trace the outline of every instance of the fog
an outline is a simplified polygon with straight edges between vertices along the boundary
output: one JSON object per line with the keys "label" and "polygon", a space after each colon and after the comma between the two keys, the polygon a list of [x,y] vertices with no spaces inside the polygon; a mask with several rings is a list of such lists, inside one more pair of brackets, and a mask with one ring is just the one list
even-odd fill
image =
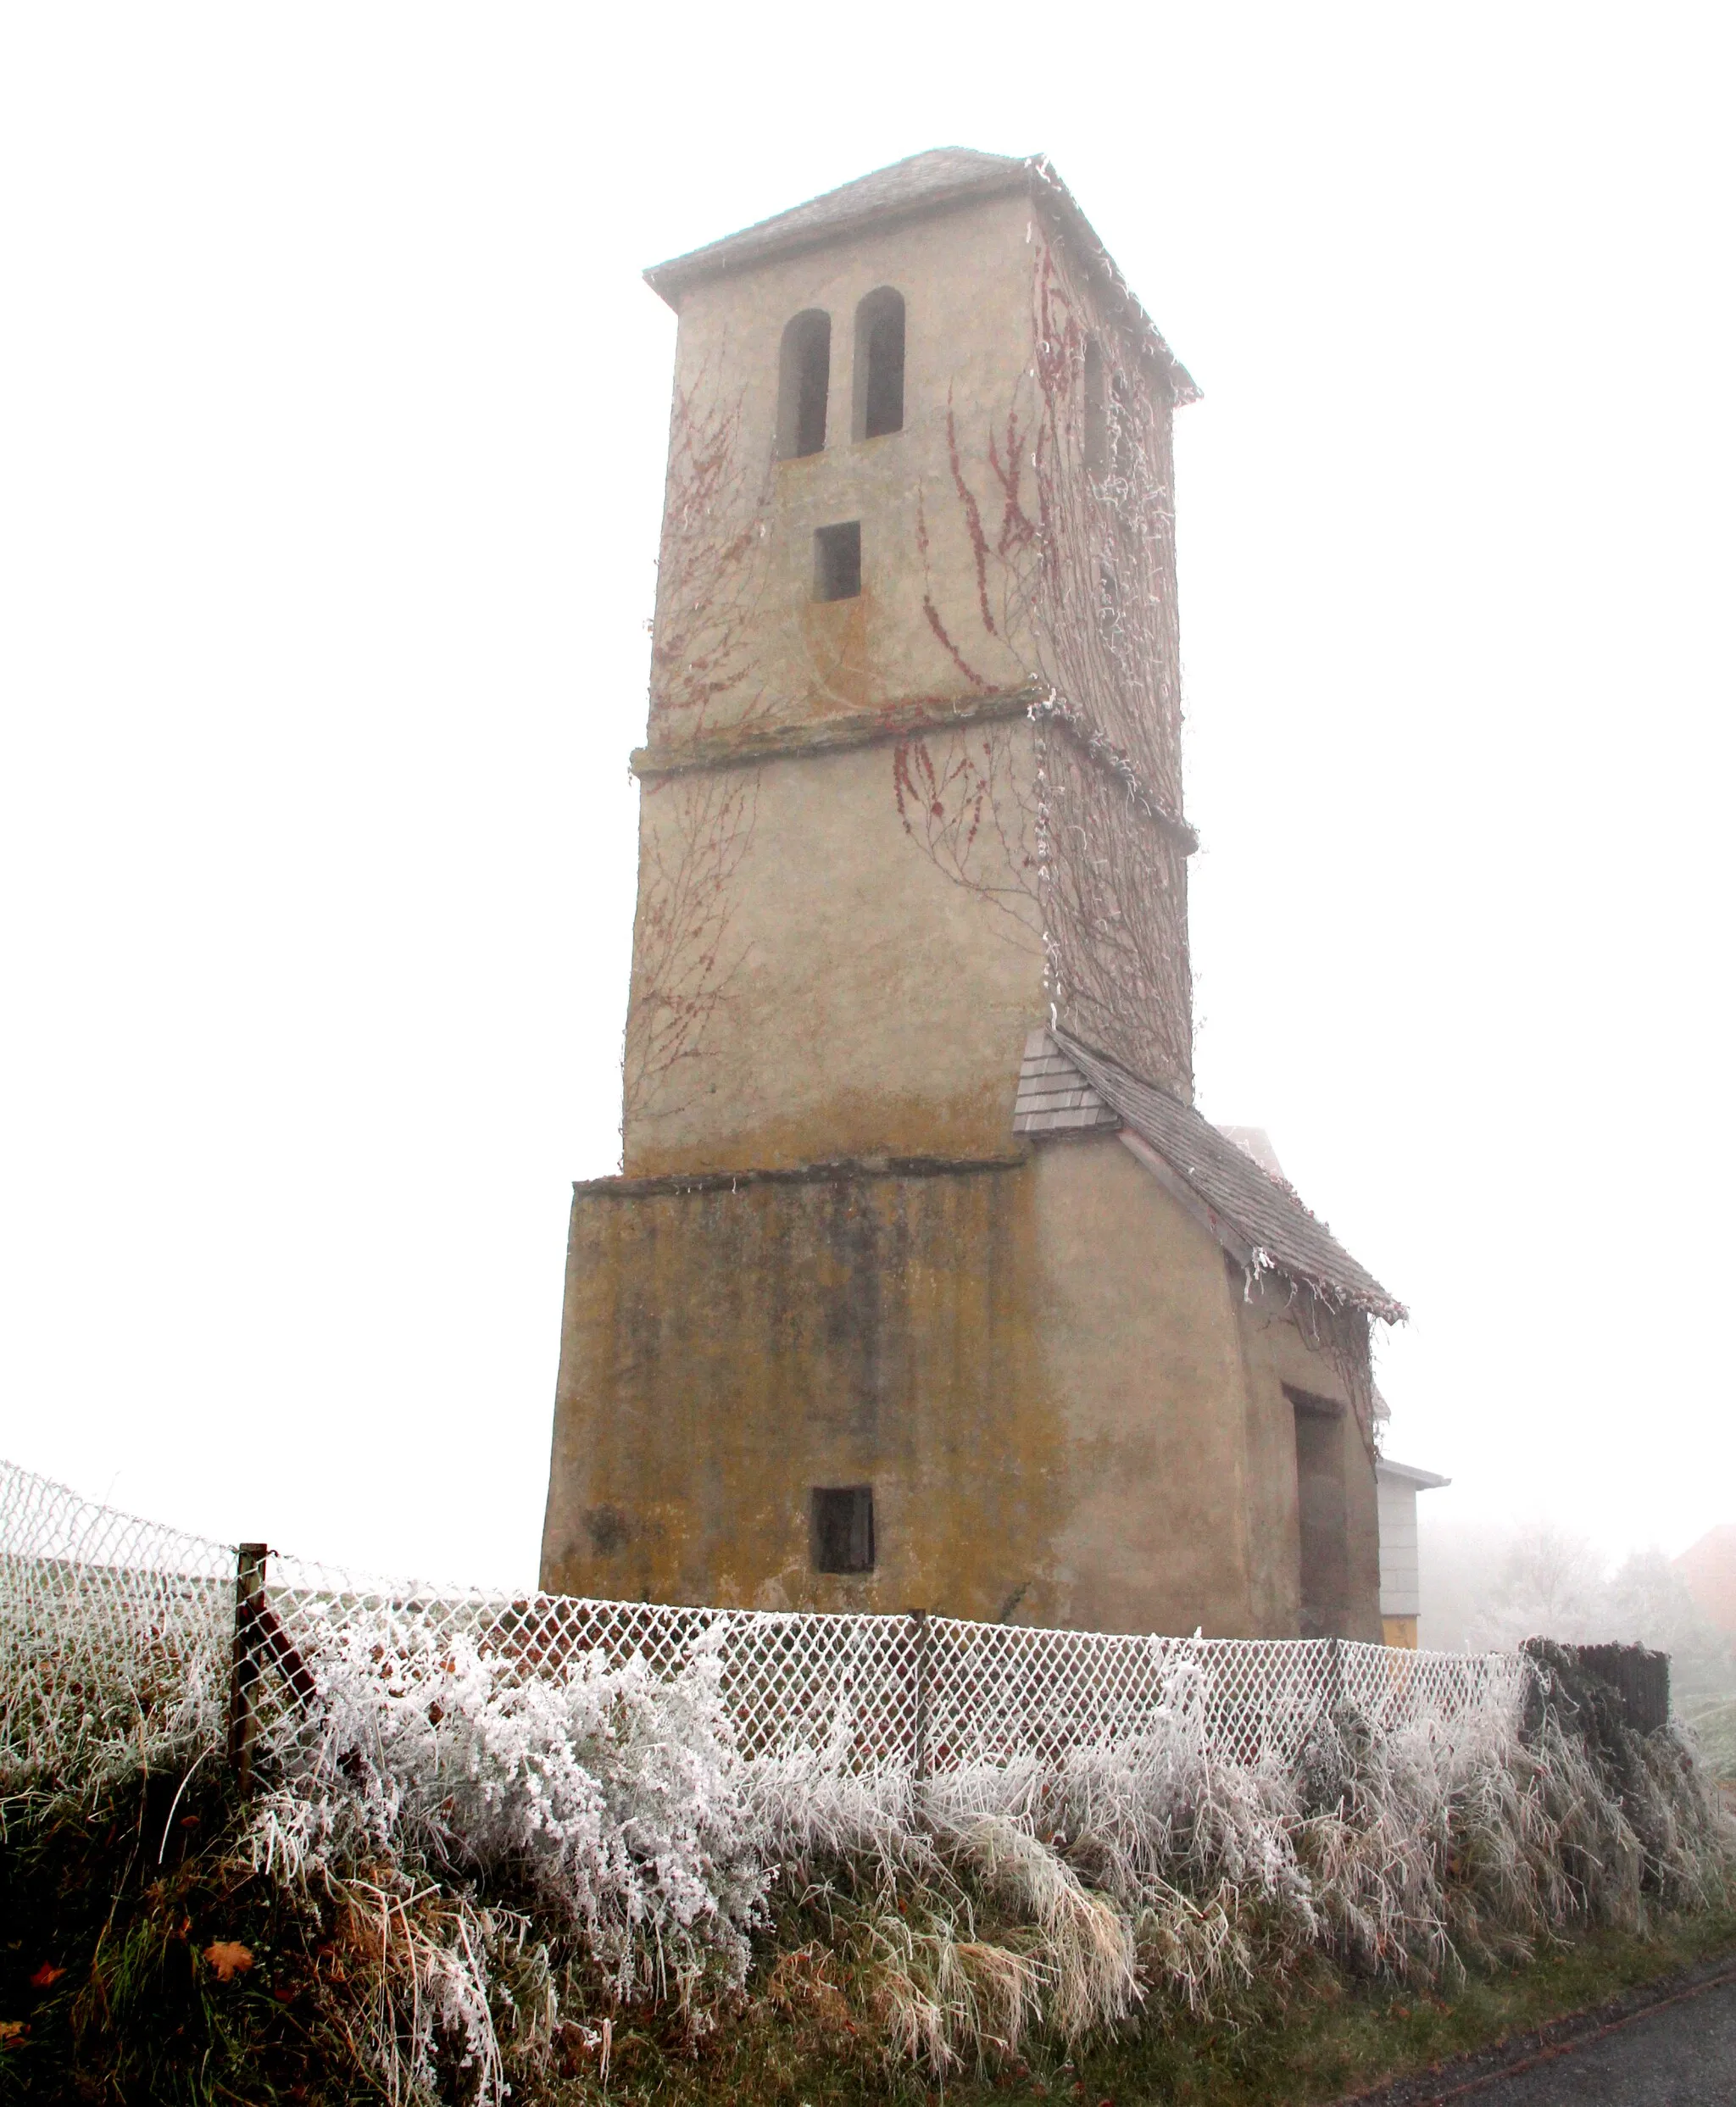
{"label": "fog", "polygon": [[1736,1440],[1719,1255],[1736,1169],[1726,1103],[1733,459],[1729,15],[1713,8],[915,9],[682,8],[616,19],[573,8],[63,6],[0,16],[0,1453],[136,1509],[357,1565],[518,1583],[534,1574],[552,1404],[569,1181],[615,1168],[636,792],[673,325],[639,269],[932,144],[1049,154],[1205,393],[1178,420],[1178,493],[1200,1099],[1211,1118],[1265,1126],[1302,1195],[1414,1313],[1380,1354],[1392,1454],[1453,1477],[1424,1500],[1427,1527],[1555,1523],[1619,1559],[1736,1517]]}

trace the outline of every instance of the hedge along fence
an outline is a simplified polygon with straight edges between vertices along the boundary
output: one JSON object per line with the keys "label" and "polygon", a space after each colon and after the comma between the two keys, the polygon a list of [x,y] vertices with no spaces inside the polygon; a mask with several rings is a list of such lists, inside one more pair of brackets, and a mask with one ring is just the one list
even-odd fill
{"label": "hedge along fence", "polygon": [[8,1466],[0,1471],[0,1791],[19,1818],[146,1769],[179,1777],[169,1815],[201,1765],[225,1749],[249,1784],[230,1846],[342,1971],[317,1982],[398,2100],[434,2099],[458,2068],[467,2101],[530,2097],[557,2041],[607,2050],[611,2012],[659,2004],[677,2028],[703,2029],[789,1965],[888,2054],[943,2071],[967,2056],[1010,2056],[1033,2030],[1074,2040],[1155,2000],[1215,2012],[1256,1977],[1281,1981],[1312,1952],[1347,1970],[1439,1979],[1470,1956],[1496,1965],[1585,1921],[1643,1925],[1650,1910],[1728,1899],[1735,1836],[1675,1730],[1638,1732],[1622,1693],[1563,1648],[1465,1659],[1323,1642],[1226,1642],[1033,1631],[934,1618],[787,1615],[434,1591],[377,1582],[155,1527]]}
{"label": "hedge along fence", "polygon": [[938,1616],[760,1612],[440,1590],[373,1580],[270,1553],[264,1543],[218,1544],[101,1506],[12,1465],[0,1465],[0,1627],[9,1668],[0,1705],[0,1753],[14,1774],[64,1762],[85,1740],[108,1737],[122,1719],[174,1722],[226,1703],[229,1758],[245,1776],[264,1723],[317,1704],[316,1667],[350,1626],[387,1631],[401,1657],[437,1663],[460,1641],[511,1679],[563,1674],[584,1655],[619,1668],[637,1659],[659,1681],[673,1681],[702,1653],[715,1659],[720,1698],[746,1757],[825,1750],[832,1764],[857,1772],[891,1767],[922,1780],[938,1772],[1029,1760],[1051,1768],[1077,1751],[1136,1738],[1181,1691],[1211,1748],[1242,1765],[1293,1761],[1321,1717],[1347,1708],[1383,1734],[1483,1711],[1515,1719],[1527,1704],[1534,1672],[1522,1654],[1433,1654],[1336,1640],[1212,1640],[989,1625]]}

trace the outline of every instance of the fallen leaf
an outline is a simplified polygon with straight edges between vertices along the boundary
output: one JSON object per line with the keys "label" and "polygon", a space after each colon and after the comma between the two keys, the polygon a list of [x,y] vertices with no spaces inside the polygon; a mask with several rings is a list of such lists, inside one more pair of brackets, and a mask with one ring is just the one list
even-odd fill
{"label": "fallen leaf", "polygon": [[16,2046],[28,2033],[28,2025],[25,2021],[0,2021],[0,2051]]}
{"label": "fallen leaf", "polygon": [[203,1958],[220,1982],[229,1982],[236,1973],[244,1973],[253,1965],[253,1953],[245,1945],[237,1942],[218,1941],[204,1949]]}
{"label": "fallen leaf", "polygon": [[46,1990],[67,1973],[64,1969],[45,1963],[29,1977],[31,1987],[39,1990]]}

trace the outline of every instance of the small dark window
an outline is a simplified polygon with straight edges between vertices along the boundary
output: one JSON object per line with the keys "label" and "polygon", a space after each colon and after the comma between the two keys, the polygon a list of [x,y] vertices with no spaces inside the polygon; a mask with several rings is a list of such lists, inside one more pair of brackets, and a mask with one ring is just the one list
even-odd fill
{"label": "small dark window", "polygon": [[831,317],[822,310],[806,310],[793,318],[785,327],[781,344],[776,448],[779,458],[805,456],[821,452],[825,445],[830,360]]}
{"label": "small dark window", "polygon": [[860,440],[896,432],[903,429],[905,346],[905,303],[900,292],[884,286],[865,295],[856,309],[854,384],[854,436]]}
{"label": "small dark window", "polygon": [[1085,345],[1082,380],[1083,407],[1083,464],[1089,474],[1099,476],[1106,473],[1109,464],[1108,423],[1102,353],[1097,338],[1089,337]]}
{"label": "small dark window", "polygon": [[861,591],[861,536],[859,520],[821,528],[815,531],[813,598],[821,601],[834,601],[859,596]]}
{"label": "small dark window", "polygon": [[875,1549],[872,1487],[860,1486],[838,1488],[814,1488],[810,1495],[810,1534],[812,1562],[816,1571],[831,1573],[859,1573],[874,1570]]}

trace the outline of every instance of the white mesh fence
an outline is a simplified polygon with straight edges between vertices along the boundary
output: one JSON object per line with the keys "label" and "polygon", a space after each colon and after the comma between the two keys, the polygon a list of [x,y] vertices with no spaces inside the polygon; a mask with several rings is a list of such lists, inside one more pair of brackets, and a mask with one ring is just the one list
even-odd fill
{"label": "white mesh fence", "polygon": [[235,1646],[236,1549],[108,1508],[9,1464],[0,1463],[0,1781],[74,1771],[86,1751],[135,1743],[142,1748],[190,1733],[211,1732],[226,1700]]}
{"label": "white mesh fence", "polygon": [[1490,1708],[1510,1713],[1524,1703],[1532,1671],[1521,1654],[1433,1654],[1333,1640],[1204,1640],[981,1624],[940,1617],[757,1612],[435,1589],[372,1580],[273,1554],[258,1591],[236,1588],[237,1550],[117,1513],[14,1466],[0,1464],[0,1775],[64,1769],[87,1743],[217,1731],[238,1651],[258,1709],[290,1717],[316,1708],[323,1658],[348,1624],[387,1632],[398,1662],[439,1664],[461,1640],[526,1676],[558,1672],[587,1652],[618,1665],[639,1656],[655,1675],[675,1676],[702,1644],[719,1657],[723,1694],[746,1754],[826,1749],[840,1765],[938,1771],[1030,1757],[1042,1763],[1140,1735],[1183,1687],[1211,1744],[1241,1763],[1293,1758],[1322,1713],[1347,1706],[1378,1733]]}

